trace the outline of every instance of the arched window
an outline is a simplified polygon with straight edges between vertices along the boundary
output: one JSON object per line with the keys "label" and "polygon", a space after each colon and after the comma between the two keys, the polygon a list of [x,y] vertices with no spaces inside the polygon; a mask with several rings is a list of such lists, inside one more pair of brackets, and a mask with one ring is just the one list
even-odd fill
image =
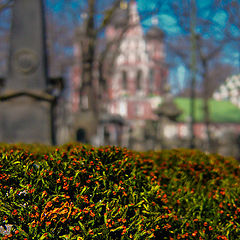
{"label": "arched window", "polygon": [[124,69],[122,72],[122,88],[125,90],[127,90],[127,73]]}
{"label": "arched window", "polygon": [[144,114],[144,105],[143,104],[139,102],[139,104],[138,102],[135,106],[135,116],[138,117],[142,117]]}
{"label": "arched window", "polygon": [[78,142],[86,143],[86,133],[85,129],[81,128],[79,128],[76,133],[76,138]]}
{"label": "arched window", "polygon": [[154,69],[151,68],[149,72],[149,92],[152,93],[154,92]]}
{"label": "arched window", "polygon": [[142,70],[138,70],[137,72],[136,83],[136,90],[141,90],[142,88]]}

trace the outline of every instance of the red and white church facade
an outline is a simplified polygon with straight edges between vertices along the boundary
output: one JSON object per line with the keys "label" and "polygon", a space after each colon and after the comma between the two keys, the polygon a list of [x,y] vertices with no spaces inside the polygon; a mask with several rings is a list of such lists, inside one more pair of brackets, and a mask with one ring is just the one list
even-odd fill
{"label": "red and white church facade", "polygon": [[[133,26],[128,29],[121,42],[119,48],[119,53],[115,60],[114,73],[108,80],[109,100],[108,110],[113,114],[118,114],[128,120],[138,120],[155,119],[155,115],[153,113],[153,109],[160,103],[163,90],[163,86],[166,82],[168,71],[165,62],[164,40],[162,31],[158,27],[153,27],[144,35],[143,30],[141,26],[138,12],[136,2],[130,2],[129,26]],[[117,34],[117,30],[114,29],[114,26],[109,26],[106,32],[107,41],[111,41],[113,35]]]}
{"label": "red and white church facade", "polygon": [[[118,50],[117,54],[111,66],[106,66],[112,68],[112,74],[107,76],[107,86],[105,100],[105,107],[108,114],[121,116],[125,121],[125,131],[131,130],[133,136],[140,128],[144,128],[145,120],[155,120],[156,116],[153,111],[161,103],[164,86],[167,80],[168,70],[165,60],[164,38],[164,34],[158,27],[153,25],[145,34],[141,25],[136,1],[130,1],[128,12],[128,27],[122,38],[118,46],[113,46],[113,48]],[[74,46],[75,64],[72,73],[71,89],[72,105],[72,111],[75,112],[79,111],[80,105],[80,99],[79,88],[81,84],[81,52],[80,45],[76,41]],[[107,43],[117,37],[122,29],[118,29],[125,26],[120,26],[114,22],[107,27],[105,34],[106,42]],[[96,74],[96,83],[98,80],[98,74]],[[123,141],[124,146],[127,140]]]}

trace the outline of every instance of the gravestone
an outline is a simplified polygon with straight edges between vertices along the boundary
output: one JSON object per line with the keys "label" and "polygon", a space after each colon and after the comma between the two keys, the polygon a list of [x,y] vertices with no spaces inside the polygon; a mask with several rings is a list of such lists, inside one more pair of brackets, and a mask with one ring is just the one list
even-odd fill
{"label": "gravestone", "polygon": [[12,14],[12,22],[10,40],[10,46],[8,68],[8,72],[3,89],[0,96],[0,142],[6,142],[13,143],[17,142],[55,144],[54,114],[54,108],[56,101],[56,97],[48,90],[50,87],[50,81],[48,77],[45,29],[43,0],[18,0],[14,2]]}

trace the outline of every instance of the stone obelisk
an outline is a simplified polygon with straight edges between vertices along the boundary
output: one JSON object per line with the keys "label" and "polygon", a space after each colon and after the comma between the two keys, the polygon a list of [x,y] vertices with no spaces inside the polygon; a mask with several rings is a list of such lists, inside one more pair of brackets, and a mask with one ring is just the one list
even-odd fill
{"label": "stone obelisk", "polygon": [[42,143],[49,144],[54,143],[54,129],[53,109],[55,97],[48,93],[48,76],[47,65],[46,42],[45,32],[44,9],[43,0],[16,0],[13,5],[9,55],[8,70],[8,74],[5,83],[4,89],[0,97],[0,142],[8,142],[13,143],[17,142],[34,143]]}

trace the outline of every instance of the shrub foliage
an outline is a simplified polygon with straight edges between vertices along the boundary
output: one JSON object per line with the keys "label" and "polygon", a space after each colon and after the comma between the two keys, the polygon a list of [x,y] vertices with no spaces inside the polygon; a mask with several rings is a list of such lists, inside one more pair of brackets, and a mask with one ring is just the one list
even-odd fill
{"label": "shrub foliage", "polygon": [[5,145],[0,145],[0,233],[1,239],[41,240],[46,239],[144,239],[240,239],[240,168],[238,163],[235,159],[222,157],[218,155],[208,155],[196,150],[169,150],[158,152],[147,152],[143,153],[130,151],[124,148],[110,146],[97,148],[85,145],[70,144],[57,148],[34,145]]}

